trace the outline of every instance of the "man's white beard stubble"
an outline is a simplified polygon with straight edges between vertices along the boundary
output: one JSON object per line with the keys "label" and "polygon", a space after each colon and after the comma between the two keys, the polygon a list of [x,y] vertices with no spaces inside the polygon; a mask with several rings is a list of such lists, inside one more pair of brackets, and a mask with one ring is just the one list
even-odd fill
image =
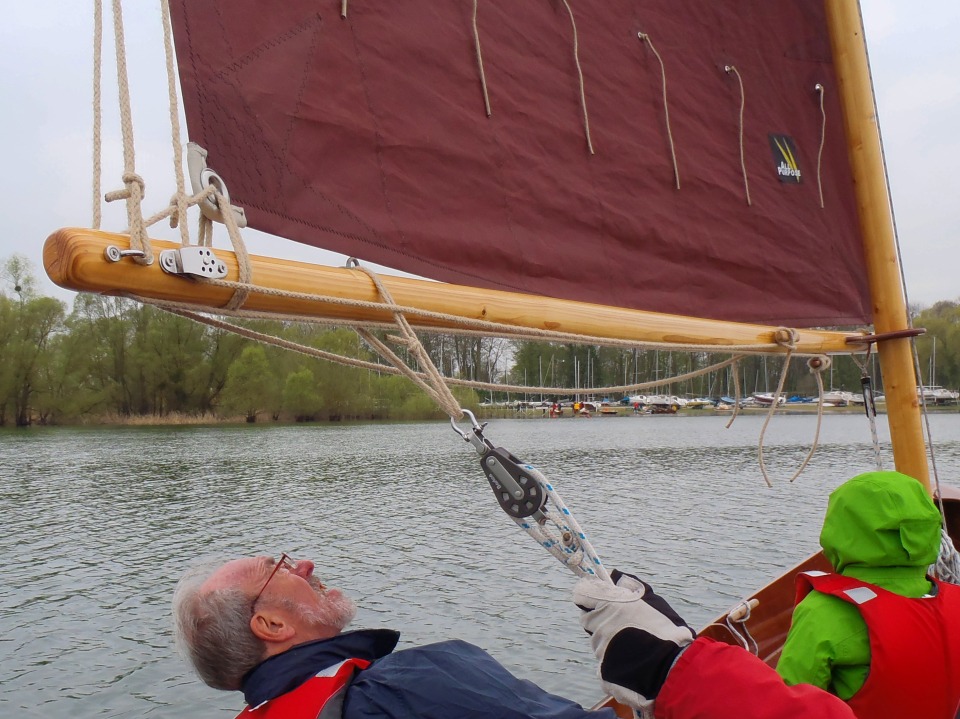
{"label": "man's white beard stubble", "polygon": [[339,633],[348,626],[355,616],[356,612],[356,604],[338,588],[325,588],[320,581],[311,576],[308,581],[321,599],[321,606],[317,608],[301,608],[302,615],[312,624],[318,624],[335,629]]}

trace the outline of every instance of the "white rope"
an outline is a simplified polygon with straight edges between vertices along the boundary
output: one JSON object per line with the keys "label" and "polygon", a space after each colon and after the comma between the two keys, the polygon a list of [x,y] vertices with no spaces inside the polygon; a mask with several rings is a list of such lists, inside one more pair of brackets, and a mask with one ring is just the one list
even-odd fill
{"label": "white rope", "polygon": [[[865,407],[868,417],[872,444],[874,455],[874,460],[877,471],[882,471],[883,467],[883,463],[878,434],[875,411],[873,407]],[[868,400],[865,397],[865,404]]]}
{"label": "white rope", "polygon": [[92,229],[100,229],[102,220],[101,192],[102,172],[102,89],[102,35],[103,31],[102,8],[102,0],[94,0],[94,36],[93,59],[93,161],[92,172],[93,206]]}
{"label": "white rope", "polygon": [[122,199],[126,200],[126,206],[131,247],[142,251],[144,256],[131,258],[139,264],[151,264],[153,260],[153,252],[142,223],[141,204],[144,194],[144,181],[136,172],[135,161],[134,138],[125,46],[125,38],[122,13],[122,0],[113,0],[113,9],[118,87],[119,92],[118,105],[120,112],[120,123],[123,142],[124,170],[122,179],[126,189],[109,193],[104,197],[108,202]]}
{"label": "white rope", "polygon": [[171,130],[172,155],[173,167],[176,184],[176,192],[172,202],[176,207],[176,213],[171,215],[171,227],[178,226],[183,247],[190,245],[189,229],[186,221],[187,203],[182,162],[182,149],[179,120],[179,106],[177,96],[177,81],[169,5],[169,0],[161,0],[167,78],[169,115]]}
{"label": "white rope", "polygon": [[535,478],[547,496],[547,503],[553,506],[549,509],[545,506],[543,512],[545,519],[542,523],[525,518],[521,519],[514,518],[515,522],[548,551],[553,556],[578,576],[595,576],[609,581],[610,577],[586,535],[573,515],[568,509],[557,491],[541,472],[527,463],[522,467]]}
{"label": "white rope", "polygon": [[741,392],[738,373],[739,371],[739,363],[735,362],[732,366],[732,374],[734,382],[734,405],[732,415],[725,427],[727,430],[732,426],[739,414],[741,398]]}
{"label": "white rope", "polygon": [[[823,414],[823,387],[821,374],[830,364],[831,360],[826,356],[814,358],[808,362],[808,367],[816,379],[818,388],[818,399],[817,422],[810,449],[798,468],[788,481],[792,482],[797,479],[809,463],[814,455],[818,446]],[[777,409],[788,372],[790,357],[789,353],[785,358],[777,388],[763,424],[758,441],[758,456],[761,473],[768,488],[773,486],[766,468],[764,457],[764,438],[769,423]]]}
{"label": "white rope", "polygon": [[[530,338],[538,338],[561,342],[573,342],[581,344],[592,344],[615,347],[653,349],[667,349],[684,352],[734,352],[742,354],[765,353],[780,347],[776,341],[752,344],[726,344],[722,345],[684,344],[645,341],[623,340],[543,329],[520,328],[495,322],[465,318],[460,316],[427,310],[407,305],[389,305],[379,302],[353,299],[310,293],[297,292],[250,284],[245,286],[251,291],[262,295],[375,310],[397,310],[409,315],[431,320],[437,320],[504,336]],[[202,279],[205,283],[221,287],[237,289],[243,284],[232,280]]]}
{"label": "white rope", "polygon": [[[323,360],[367,370],[395,374],[406,374],[401,370],[391,365],[385,365],[327,352],[227,322],[196,312],[194,306],[184,303],[158,300],[128,293],[127,297],[143,304],[148,304],[199,323],[236,334],[261,343],[271,345]],[[482,390],[520,393],[571,394],[583,388],[569,387],[543,387],[523,385],[509,385],[448,377],[443,377],[446,384]],[[659,385],[680,382],[697,375],[716,371],[736,362],[739,358],[734,357],[698,371],[653,382],[640,383],[612,388],[593,388],[598,392],[607,390],[611,392],[619,390],[627,391],[640,390]],[[221,308],[216,311],[218,315],[258,319],[266,319],[290,322],[290,317],[286,315],[273,315],[269,313],[254,313]],[[354,323],[353,327],[357,332],[375,326],[380,329],[395,327],[395,325],[368,323],[364,326]],[[338,320],[322,320],[315,318],[306,318],[317,324],[339,327],[343,327],[343,322]],[[425,382],[428,378],[427,374],[417,373],[418,377]]]}
{"label": "white rope", "polygon": [[[739,603],[726,614],[723,624],[715,622],[708,625],[726,629],[744,649],[755,655],[759,655],[759,647],[746,624],[752,614],[752,607],[750,601],[744,600]],[[736,620],[732,618],[735,613],[739,616]],[[734,624],[740,624],[740,629],[735,628]]]}
{"label": "white rope", "polygon": [[215,195],[217,204],[221,211],[220,213],[232,244],[238,264],[238,287],[234,295],[225,306],[228,309],[240,309],[251,293],[250,284],[252,276],[252,268],[249,255],[234,213],[232,206],[220,190],[216,188]]}
{"label": "white rope", "polygon": [[941,528],[941,547],[940,554],[934,568],[935,575],[942,581],[953,584],[960,585],[960,556],[954,546],[952,540],[945,527]]}

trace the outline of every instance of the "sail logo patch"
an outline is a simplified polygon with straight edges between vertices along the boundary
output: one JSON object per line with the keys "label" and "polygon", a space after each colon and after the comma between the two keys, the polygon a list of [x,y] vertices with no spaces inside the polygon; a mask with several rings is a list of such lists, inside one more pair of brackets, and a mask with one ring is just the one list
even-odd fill
{"label": "sail logo patch", "polygon": [[802,176],[797,159],[796,147],[793,140],[789,136],[783,135],[769,134],[769,139],[777,174],[781,182],[799,184]]}

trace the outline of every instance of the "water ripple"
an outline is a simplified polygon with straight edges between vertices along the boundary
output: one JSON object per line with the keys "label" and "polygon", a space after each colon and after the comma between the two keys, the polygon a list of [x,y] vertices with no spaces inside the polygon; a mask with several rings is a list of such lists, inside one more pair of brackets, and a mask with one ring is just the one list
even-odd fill
{"label": "water ripple", "polygon": [[[402,632],[401,647],[457,636],[481,645],[517,674],[586,704],[599,697],[594,664],[569,597],[572,577],[497,510],[472,452],[441,422],[386,425],[84,429],[0,433],[0,508],[5,524],[0,543],[3,577],[0,589],[0,713],[50,719],[178,715],[233,716],[241,704],[239,696],[211,691],[194,678],[176,655],[169,629],[169,600],[179,574],[200,557],[286,552],[314,558],[325,581],[345,586],[360,602],[359,626],[390,626]],[[490,439],[541,469],[561,491],[608,566],[642,573],[693,625],[700,625],[815,549],[827,493],[847,477],[870,468],[874,460],[863,418],[833,415],[825,420],[819,453],[794,485],[784,482],[803,459],[813,433],[812,417],[783,417],[773,423],[766,439],[768,467],[777,484],[768,490],[759,475],[755,448],[761,419],[744,416],[728,431],[725,418],[641,417],[562,421],[495,420],[486,430]],[[956,476],[960,467],[960,415],[933,416],[941,476]]]}

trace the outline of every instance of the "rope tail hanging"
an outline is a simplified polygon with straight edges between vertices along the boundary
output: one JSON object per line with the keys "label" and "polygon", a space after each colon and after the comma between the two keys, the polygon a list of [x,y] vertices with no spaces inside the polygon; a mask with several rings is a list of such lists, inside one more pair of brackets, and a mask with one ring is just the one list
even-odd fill
{"label": "rope tail hanging", "polygon": [[748,206],[752,204],[750,193],[749,184],[745,161],[744,144],[744,122],[745,100],[745,93],[742,78],[737,68],[731,64],[724,67],[725,72],[734,74],[737,80],[740,91],[739,126],[739,137],[740,159],[741,168],[744,182],[746,201]]}
{"label": "rope tail hanging", "polygon": [[484,101],[486,116],[490,117],[492,113],[491,103],[489,95],[482,56],[477,17],[479,0],[473,0],[472,26],[477,62],[481,85]]}
{"label": "rope tail hanging", "polygon": [[818,94],[821,117],[821,138],[817,158],[817,179],[819,199],[821,208],[825,208],[822,183],[822,157],[825,144],[826,126],[826,117],[824,105],[824,95],[825,87],[820,83],[815,84],[815,90]]}
{"label": "rope tail hanging", "polygon": [[[758,460],[762,475],[768,487],[773,487],[767,471],[764,456],[764,440],[766,431],[771,420],[779,405],[788,372],[790,360],[796,345],[796,332],[785,328],[780,328],[776,334],[777,339],[787,350],[778,384],[761,430],[758,442]],[[817,450],[823,414],[823,387],[821,373],[831,365],[828,356],[811,358],[808,362],[808,367],[817,380],[819,399],[817,417],[817,423],[811,447],[803,461],[788,481],[793,482],[804,470]]]}
{"label": "rope tail hanging", "polygon": [[577,28],[575,18],[572,9],[566,0],[562,0],[567,11],[571,22],[573,37],[573,49],[574,59],[579,81],[579,92],[583,118],[585,136],[587,143],[588,149],[591,155],[595,154],[591,136],[584,84],[584,77],[579,57],[579,45]]}
{"label": "rope tail hanging", "polygon": [[665,67],[663,60],[660,54],[656,49],[648,34],[639,31],[638,37],[641,41],[647,43],[657,59],[661,68],[662,90],[665,120],[675,177],[675,185],[676,189],[680,190],[680,182],[678,165],[674,140],[671,127],[670,120],[667,93],[667,81]]}

